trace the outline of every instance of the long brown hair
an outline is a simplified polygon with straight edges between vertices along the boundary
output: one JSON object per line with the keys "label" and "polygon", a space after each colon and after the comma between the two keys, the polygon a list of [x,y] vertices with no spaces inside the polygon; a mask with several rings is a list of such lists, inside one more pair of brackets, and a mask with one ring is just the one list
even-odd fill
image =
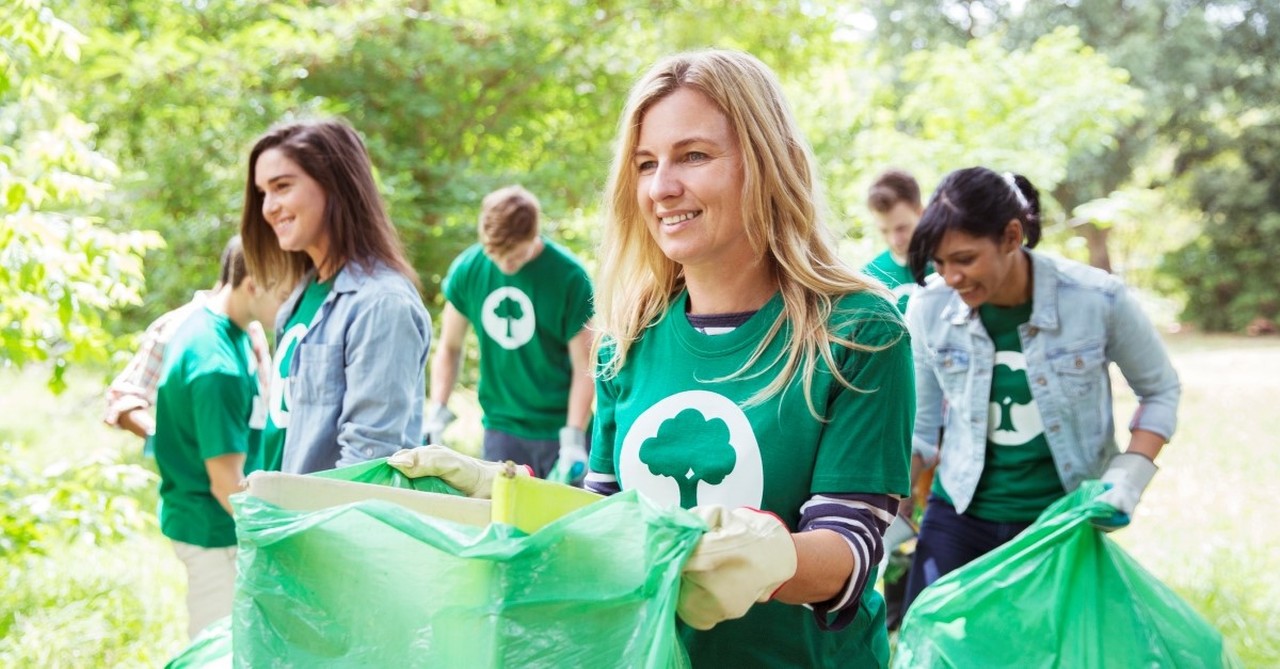
{"label": "long brown hair", "polygon": [[407,260],[401,243],[373,179],[370,159],[363,143],[355,131],[340,118],[278,124],[257,140],[250,154],[241,229],[246,259],[251,273],[270,284],[282,280],[294,284],[315,264],[308,254],[300,251],[285,251],[280,248],[275,234],[263,216],[264,195],[256,186],[256,163],[266,150],[278,149],[317,182],[327,196],[322,223],[329,236],[328,256],[322,261],[322,265],[338,268],[351,261],[367,271],[380,261],[403,275],[420,288],[420,279]]}

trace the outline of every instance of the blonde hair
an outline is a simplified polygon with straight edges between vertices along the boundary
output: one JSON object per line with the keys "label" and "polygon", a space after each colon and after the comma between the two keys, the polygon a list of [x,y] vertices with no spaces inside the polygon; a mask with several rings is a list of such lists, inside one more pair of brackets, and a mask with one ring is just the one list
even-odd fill
{"label": "blonde hair", "polygon": [[707,50],[674,55],[656,63],[632,88],[618,129],[613,162],[605,195],[606,222],[600,252],[601,275],[596,294],[596,324],[602,335],[598,343],[612,344],[612,353],[600,371],[608,379],[624,366],[630,346],[665,315],[685,284],[680,265],[666,257],[651,237],[636,197],[638,176],[633,160],[643,118],[652,106],[683,87],[701,92],[724,113],[739,142],[744,174],[742,205],[747,239],[777,281],[783,302],[782,311],[737,377],[756,363],[787,323],[792,324],[784,354],[767,367],[782,366],[775,378],[746,404],[758,404],[782,392],[799,373],[811,412],[820,420],[810,390],[819,355],[842,385],[854,388],[840,373],[831,352],[831,343],[857,350],[878,350],[838,336],[828,327],[837,299],[852,292],[875,291],[889,299],[888,290],[853,271],[838,258],[833,237],[824,222],[824,201],[816,182],[814,160],[772,71],[755,57],[737,51]]}

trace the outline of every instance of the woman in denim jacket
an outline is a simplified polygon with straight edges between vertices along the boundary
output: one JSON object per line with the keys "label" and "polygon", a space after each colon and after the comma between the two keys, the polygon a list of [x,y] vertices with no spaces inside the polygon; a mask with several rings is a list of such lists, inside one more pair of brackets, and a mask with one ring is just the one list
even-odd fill
{"label": "woman in denim jacket", "polygon": [[276,356],[268,371],[271,388],[263,439],[265,468],[306,474],[388,455],[420,443],[425,395],[425,368],[431,333],[430,321],[418,290],[419,280],[407,260],[374,182],[367,150],[353,129],[338,120],[327,120],[276,126],[259,139],[251,151],[241,229],[247,261],[255,274],[295,287],[276,317]]}
{"label": "woman in denim jacket", "polygon": [[[1143,489],[1157,470],[1153,460],[1173,434],[1181,386],[1155,328],[1120,281],[1099,269],[1032,251],[1040,237],[1039,196],[1026,178],[975,167],[951,172],[937,188],[910,242],[909,260],[914,277],[923,284],[927,264],[932,262],[938,274],[913,296],[908,315],[916,369],[917,411],[913,440],[913,473],[938,462],[908,584],[907,605],[930,583],[1003,544],[1031,524],[1048,505],[1086,479],[1099,477],[1110,486],[1101,498],[1117,511],[1099,524],[1110,530],[1127,524]],[[1126,452],[1117,453],[1108,367],[1114,361],[1139,399]]]}

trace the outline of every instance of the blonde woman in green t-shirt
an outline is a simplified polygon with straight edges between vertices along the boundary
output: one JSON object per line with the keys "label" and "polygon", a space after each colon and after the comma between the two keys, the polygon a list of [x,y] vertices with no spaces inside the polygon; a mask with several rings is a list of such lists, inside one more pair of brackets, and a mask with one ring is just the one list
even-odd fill
{"label": "blonde woman in green t-shirt", "polygon": [[597,299],[597,325],[601,332],[594,449],[586,486],[599,492],[635,488],[655,499],[687,507],[707,521],[709,530],[685,568],[679,607],[682,636],[695,666],[885,666],[889,660],[882,599],[870,586],[882,554],[882,535],[907,489],[907,466],[913,403],[908,336],[887,291],[839,261],[827,226],[812,157],[773,72],[752,55],[713,50],[676,55],[659,62],[634,86],[624,112],[609,184]]}
{"label": "blonde woman in green t-shirt", "polygon": [[[694,666],[857,667],[888,666],[888,646],[882,598],[871,588],[882,553],[882,536],[908,486],[908,460],[914,396],[909,336],[888,291],[840,262],[824,219],[812,157],[772,72],[753,56],[728,50],[680,54],[659,62],[634,86],[623,116],[609,186],[595,313],[603,338],[597,347],[596,413],[586,488],[605,494],[633,489],[660,503],[689,509],[709,527],[684,567],[678,606],[680,633]],[[495,465],[431,446],[398,453],[389,461],[410,476],[441,476],[472,496],[489,496]]]}

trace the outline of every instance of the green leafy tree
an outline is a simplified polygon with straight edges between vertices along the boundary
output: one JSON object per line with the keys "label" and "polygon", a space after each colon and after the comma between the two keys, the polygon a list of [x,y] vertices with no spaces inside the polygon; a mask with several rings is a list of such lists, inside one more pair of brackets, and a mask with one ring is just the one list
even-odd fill
{"label": "green leafy tree", "polygon": [[666,476],[674,479],[680,490],[680,503],[683,508],[691,508],[697,504],[697,487],[702,480],[713,485],[719,484],[736,466],[736,452],[731,444],[729,428],[723,420],[717,418],[707,419],[696,409],[687,409],[660,424],[657,434],[642,443],[638,457],[655,476]]}
{"label": "green leafy tree", "polygon": [[828,125],[817,132],[820,150],[830,154],[842,148],[842,161],[830,161],[833,199],[853,218],[865,220],[865,188],[874,175],[892,164],[914,171],[926,192],[947,172],[963,166],[982,164],[1025,173],[1051,200],[1053,189],[1067,177],[1072,160],[1104,151],[1116,131],[1141,111],[1141,93],[1128,84],[1128,75],[1084,44],[1072,28],[1062,28],[1045,35],[1027,47],[1011,50],[1002,46],[999,35],[988,35],[961,45],[941,44],[896,58],[893,69],[869,73],[855,69],[829,70],[825,97],[800,102],[809,117],[817,117],[817,108],[833,105],[848,111],[843,116],[828,115]]}
{"label": "green leafy tree", "polygon": [[[1270,157],[1280,131],[1280,102],[1273,93],[1280,87],[1280,42],[1273,33],[1280,22],[1280,4],[1267,0],[1213,0],[1193,3],[1169,0],[1117,4],[1111,0],[1058,0],[1015,4],[1002,0],[885,0],[868,4],[877,22],[877,42],[892,59],[942,44],[962,44],[974,37],[1001,33],[1010,49],[1028,45],[1059,26],[1074,25],[1083,41],[1132,76],[1132,85],[1145,93],[1144,113],[1129,120],[1103,152],[1073,157],[1066,176],[1051,193],[1067,212],[1072,210],[1071,229],[1085,240],[1092,264],[1111,268],[1110,241],[1119,234],[1134,252],[1117,267],[1137,269],[1148,287],[1177,287],[1187,301],[1183,317],[1210,330],[1240,329],[1250,325],[1274,326],[1278,315],[1268,271],[1259,271],[1259,257],[1280,255],[1280,234],[1271,222],[1277,196],[1269,185],[1280,183],[1280,164]],[[1115,214],[1117,201],[1149,199],[1152,194],[1161,200],[1142,215],[1092,218],[1092,213]],[[1178,234],[1166,234],[1171,212]],[[1198,234],[1184,234],[1188,218]]]}
{"label": "green leafy tree", "polygon": [[42,74],[49,59],[77,59],[82,36],[35,0],[6,8],[0,15],[0,339],[0,352],[5,366],[44,361],[52,362],[51,389],[61,391],[65,386],[63,375],[69,364],[106,360],[109,352],[120,345],[104,327],[104,313],[139,300],[142,282],[141,253],[160,244],[155,235],[139,232],[118,235],[106,229],[92,213],[109,191],[117,172],[116,165],[92,146],[93,128],[66,111],[66,102],[55,84]]}
{"label": "green leafy tree", "polygon": [[519,302],[509,297],[504,297],[495,308],[494,313],[495,316],[504,320],[506,325],[506,338],[512,338],[512,322],[520,319],[524,317],[523,308]]}

